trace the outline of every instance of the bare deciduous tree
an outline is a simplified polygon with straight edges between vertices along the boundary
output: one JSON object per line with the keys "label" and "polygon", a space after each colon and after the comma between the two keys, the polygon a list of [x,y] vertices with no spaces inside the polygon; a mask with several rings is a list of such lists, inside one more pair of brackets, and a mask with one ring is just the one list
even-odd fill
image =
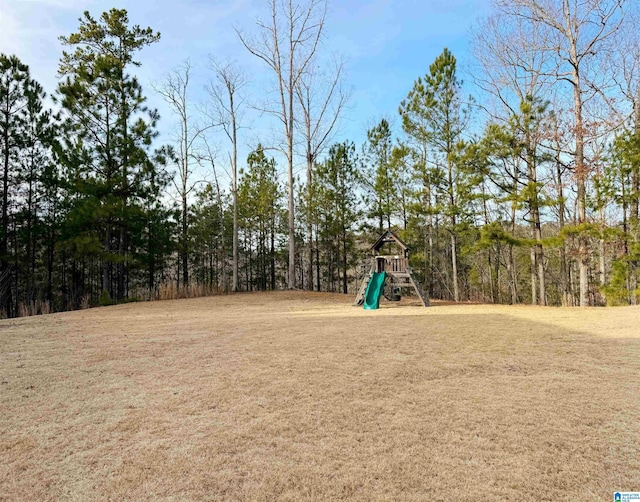
{"label": "bare deciduous tree", "polygon": [[203,135],[212,125],[198,125],[194,124],[190,113],[191,107],[188,94],[192,69],[190,61],[185,60],[182,64],[171,70],[162,83],[153,85],[154,88],[170,106],[172,112],[178,117],[179,125],[175,138],[177,150],[169,150],[169,155],[176,163],[178,167],[178,180],[173,179],[181,203],[181,222],[180,255],[182,270],[183,286],[189,286],[189,269],[188,265],[189,247],[188,231],[189,227],[189,195],[201,181],[192,181],[193,169],[197,159],[196,144],[202,139]]}
{"label": "bare deciduous tree", "polygon": [[[626,101],[620,110],[619,119],[635,135],[640,137],[640,35],[638,35],[637,27],[640,20],[640,12],[633,12],[629,17],[629,22],[625,24],[621,40],[609,61],[609,65],[619,90]],[[638,240],[638,224],[640,197],[640,161],[631,166],[631,179],[629,209],[631,221],[635,223],[632,231]]]}
{"label": "bare deciduous tree", "polygon": [[254,38],[236,30],[241,42],[248,51],[262,61],[272,72],[275,78],[278,95],[277,103],[271,103],[264,106],[263,111],[274,116],[283,124],[284,142],[280,149],[287,159],[288,169],[288,213],[289,255],[288,288],[295,289],[295,221],[293,165],[294,159],[294,137],[296,114],[296,90],[301,83],[317,50],[324,31],[327,8],[327,0],[309,0],[303,4],[288,0],[270,0],[270,17],[267,21],[257,20],[258,34]]}
{"label": "bare deciduous tree", "polygon": [[526,171],[516,185],[516,190],[522,191],[529,209],[533,237],[537,243],[531,249],[531,273],[532,303],[546,305],[546,295],[544,265],[545,261],[540,213],[541,198],[538,168],[539,152],[543,138],[540,119],[545,112],[545,103],[541,97],[549,94],[551,78],[548,74],[549,66],[555,64],[548,50],[539,50],[549,45],[548,34],[544,27],[526,17],[512,17],[502,12],[497,12],[479,25],[474,35],[474,55],[482,69],[476,75],[476,83],[496,99],[497,111],[486,108],[494,121],[507,125],[518,137],[523,148],[520,161],[526,165]]}
{"label": "bare deciduous tree", "polygon": [[[213,176],[213,181],[212,188],[215,188],[218,217],[218,234],[216,239],[218,248],[217,257],[220,264],[221,274],[219,285],[224,292],[228,291],[226,259],[224,231],[224,216],[225,208],[223,203],[221,186],[220,185],[218,172],[215,160],[216,156],[214,151],[206,137],[203,140],[203,151],[202,160],[210,165]],[[234,256],[234,265],[238,262]],[[234,221],[238,221],[236,217]],[[237,225],[233,228],[237,229]],[[237,244],[236,246],[236,254],[237,252]],[[237,277],[237,269],[236,271],[236,279]]]}
{"label": "bare deciduous tree", "polygon": [[[606,57],[605,49],[613,40],[621,26],[624,19],[624,7],[630,0],[585,0],[580,2],[573,0],[497,0],[498,7],[506,16],[528,20],[545,32],[545,43],[536,50],[552,55],[555,65],[546,72],[560,82],[569,83],[573,96],[574,136],[573,161],[577,192],[577,213],[578,225],[584,225],[587,221],[587,184],[590,174],[590,165],[585,160],[585,142],[589,139],[585,125],[586,101],[601,91],[599,72],[593,71],[599,58]],[[581,235],[579,249],[580,293],[580,306],[589,305],[589,291],[588,276],[590,255],[587,237]]]}
{"label": "bare deciduous tree", "polygon": [[245,99],[239,94],[247,82],[247,78],[237,64],[229,62],[221,63],[210,57],[210,67],[214,71],[215,81],[209,84],[208,91],[213,101],[215,119],[222,127],[231,144],[232,150],[230,155],[233,209],[233,251],[232,283],[231,288],[234,292],[238,290],[238,202],[237,192],[238,178],[237,174],[238,138],[238,131],[241,120],[241,110]]}
{"label": "bare deciduous tree", "polygon": [[[309,65],[309,70],[302,75],[295,90],[300,108],[302,119],[299,124],[304,141],[304,154],[307,166],[307,193],[308,205],[312,204],[313,169],[319,155],[331,140],[332,135],[335,131],[338,120],[348,100],[348,95],[342,87],[342,80],[344,72],[344,61],[339,60],[329,74],[322,74],[314,64]],[[313,291],[313,244],[311,211],[308,206],[307,225],[309,280],[308,289]]]}

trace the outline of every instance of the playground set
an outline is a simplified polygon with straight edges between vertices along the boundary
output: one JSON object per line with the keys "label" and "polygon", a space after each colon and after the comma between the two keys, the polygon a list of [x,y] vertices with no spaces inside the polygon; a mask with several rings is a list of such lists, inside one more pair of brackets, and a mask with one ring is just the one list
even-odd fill
{"label": "playground set", "polygon": [[[430,301],[413,277],[409,262],[409,247],[391,230],[387,230],[376,242],[371,248],[372,254],[370,271],[364,279],[355,299],[354,306],[364,305],[364,309],[370,310],[379,309],[380,300],[383,295],[390,301],[400,301],[402,288],[413,288],[424,307],[428,306]],[[395,254],[382,254],[382,249],[387,244],[400,250]],[[385,286],[390,293],[385,294]]]}

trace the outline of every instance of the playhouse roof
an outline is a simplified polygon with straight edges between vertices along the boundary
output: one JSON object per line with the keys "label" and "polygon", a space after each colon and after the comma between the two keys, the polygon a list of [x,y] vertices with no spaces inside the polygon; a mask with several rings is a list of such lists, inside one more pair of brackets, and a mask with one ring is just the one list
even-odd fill
{"label": "playhouse roof", "polygon": [[389,243],[395,243],[401,247],[405,251],[409,250],[408,245],[401,239],[391,230],[385,231],[371,248],[372,250],[377,252],[381,249],[384,244]]}

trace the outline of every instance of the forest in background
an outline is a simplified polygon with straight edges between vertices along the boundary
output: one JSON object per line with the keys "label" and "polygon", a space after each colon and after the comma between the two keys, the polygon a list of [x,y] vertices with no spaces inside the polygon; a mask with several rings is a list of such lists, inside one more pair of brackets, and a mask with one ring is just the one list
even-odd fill
{"label": "forest in background", "polygon": [[[628,0],[495,0],[493,12],[473,29],[473,81],[463,87],[456,58],[446,47],[414,83],[398,107],[401,130],[396,135],[386,117],[371,126],[362,145],[348,139],[336,142],[337,127],[348,112],[343,60],[321,54],[327,19],[327,0],[270,0],[271,17],[256,24],[254,32],[237,32],[238,49],[256,56],[274,85],[271,102],[247,94],[247,75],[239,65],[211,58],[207,104],[190,101],[191,63],[180,63],[151,91],[143,89],[135,74],[140,50],[160,42],[160,33],[130,23],[125,10],[112,9],[96,18],[85,12],[75,33],[60,37],[65,49],[59,62],[59,84],[49,97],[22,60],[0,53],[0,146],[2,209],[0,228],[0,315],[12,317],[132,301],[283,288],[355,293],[368,267],[369,247],[384,229],[395,228],[412,249],[411,267],[430,299],[571,306],[636,304],[640,295],[640,36],[636,31],[637,8]],[[249,141],[243,113],[249,105],[274,118],[280,136],[261,138],[245,160],[237,151]],[[148,92],[156,92],[168,103],[179,131],[174,141],[158,145],[158,112],[146,106]],[[213,144],[212,131],[223,131],[227,143]],[[206,183],[197,178],[202,169],[212,174]]]}

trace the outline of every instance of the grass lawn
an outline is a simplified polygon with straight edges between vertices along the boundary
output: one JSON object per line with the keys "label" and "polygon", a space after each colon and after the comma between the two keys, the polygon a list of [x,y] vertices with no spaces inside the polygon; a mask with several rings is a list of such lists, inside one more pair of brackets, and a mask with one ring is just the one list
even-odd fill
{"label": "grass lawn", "polygon": [[264,500],[593,501],[612,500],[614,491],[640,490],[640,307],[576,309],[471,305],[438,305],[428,308],[388,304],[373,312],[350,306],[351,296],[283,292],[134,304],[28,318],[0,321],[0,500]]}

